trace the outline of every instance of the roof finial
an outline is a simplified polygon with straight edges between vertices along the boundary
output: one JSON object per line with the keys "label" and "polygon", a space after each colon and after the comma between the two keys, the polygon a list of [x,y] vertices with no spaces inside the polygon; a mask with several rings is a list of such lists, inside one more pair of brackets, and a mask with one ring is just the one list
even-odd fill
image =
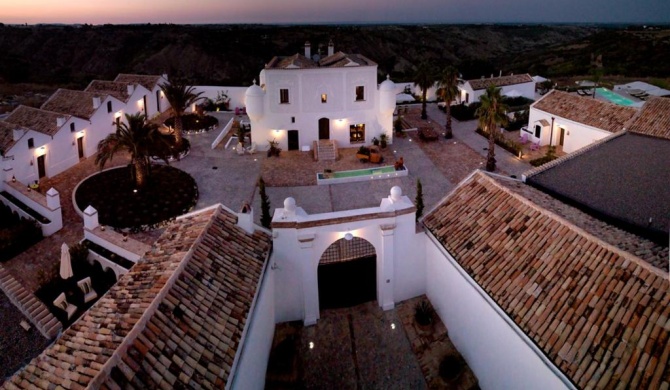
{"label": "roof finial", "polygon": [[253,79],[253,84],[256,85],[257,81],[256,79]]}
{"label": "roof finial", "polygon": [[387,72],[386,79],[389,80],[390,80],[390,76]]}

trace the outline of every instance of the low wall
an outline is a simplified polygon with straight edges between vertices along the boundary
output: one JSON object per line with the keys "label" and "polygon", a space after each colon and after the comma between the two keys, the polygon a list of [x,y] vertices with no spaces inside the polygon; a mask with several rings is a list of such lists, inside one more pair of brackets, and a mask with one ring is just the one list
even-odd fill
{"label": "low wall", "polygon": [[117,264],[107,259],[96,253],[89,250],[89,255],[87,260],[92,264],[97,261],[102,267],[105,272],[108,269],[112,269],[116,276],[117,281],[122,275],[128,272],[128,270]]}
{"label": "low wall", "polygon": [[97,226],[94,230],[84,229],[84,238],[116,254],[134,262],[139,261],[142,256],[150,249],[150,246],[128,237],[126,241],[123,241],[123,235],[116,232],[110,229],[102,230]]}
{"label": "low wall", "polygon": [[502,311],[466,273],[433,237],[428,232],[426,236],[427,286],[427,295],[437,313],[448,329],[450,339],[465,359],[477,377],[482,389],[570,389],[574,387],[518,328]]}
{"label": "low wall", "polygon": [[[22,183],[16,182],[17,183],[5,182],[4,189],[11,195],[39,214],[50,220],[50,222],[45,224],[35,221],[40,225],[42,232],[45,237],[52,235],[63,228],[62,217],[62,212],[61,208],[51,209],[47,206],[46,196],[38,192],[34,191],[28,192]],[[0,199],[14,211],[24,218],[34,220],[34,218],[3,197],[0,197]]]}
{"label": "low wall", "polygon": [[265,375],[273,340],[275,328],[274,281],[274,274],[270,267],[266,267],[265,273],[260,286],[255,306],[252,313],[247,321],[250,325],[244,338],[244,343],[231,388],[236,389],[263,389],[265,385]]}

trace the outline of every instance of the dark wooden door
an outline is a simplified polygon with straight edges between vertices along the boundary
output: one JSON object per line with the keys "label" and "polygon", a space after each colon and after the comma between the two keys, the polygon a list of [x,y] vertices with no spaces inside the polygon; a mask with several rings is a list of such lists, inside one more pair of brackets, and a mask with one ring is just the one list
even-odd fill
{"label": "dark wooden door", "polygon": [[288,150],[299,150],[299,134],[298,130],[289,130],[288,133]]}
{"label": "dark wooden door", "polygon": [[83,141],[83,137],[81,137],[77,139],[78,153],[79,160],[84,158],[84,150]]}
{"label": "dark wooden door", "polygon": [[318,123],[319,125],[319,140],[328,140],[330,139],[329,132],[329,128],[330,120],[327,118],[321,118]]}
{"label": "dark wooden door", "polygon": [[47,155],[42,155],[37,158],[38,170],[38,177],[41,178],[45,177],[46,176],[45,157]]}
{"label": "dark wooden door", "polygon": [[559,145],[562,146],[564,145],[565,132],[565,128],[562,128],[561,126],[560,131]]}
{"label": "dark wooden door", "polygon": [[161,112],[160,105],[160,91],[156,91],[156,99],[157,109],[157,113],[159,113]]}
{"label": "dark wooden door", "polygon": [[147,97],[145,94],[143,97],[143,102],[144,114],[148,121],[149,116],[148,114]]}
{"label": "dark wooden door", "polygon": [[319,299],[320,309],[327,309],[347,307],[353,306],[370,301],[376,300],[376,256],[369,256],[348,261],[323,264],[319,265],[318,270]]}

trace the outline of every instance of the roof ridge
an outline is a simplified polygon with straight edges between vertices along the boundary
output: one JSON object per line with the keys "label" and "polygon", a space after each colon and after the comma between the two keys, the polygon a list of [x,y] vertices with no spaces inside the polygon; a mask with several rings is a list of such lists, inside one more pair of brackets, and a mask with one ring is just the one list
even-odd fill
{"label": "roof ridge", "polygon": [[[190,260],[196,248],[203,240],[206,233],[211,227],[221,211],[220,205],[215,205],[219,207],[206,208],[196,213],[189,214],[189,216],[197,215],[205,212],[213,208],[215,209],[214,213],[209,217],[209,220],[191,246],[179,262],[177,266],[168,279],[152,300],[150,305],[144,310],[142,314],[112,354],[102,366],[96,375],[91,378],[87,387],[98,381],[104,381],[106,377],[110,375],[112,368],[122,361],[122,356],[133,342],[142,332],[146,327],[150,319],[156,312],[160,304],[172,288]],[[95,384],[100,386],[103,382]]]}
{"label": "roof ridge", "polygon": [[596,141],[586,146],[571,153],[562,156],[554,160],[529,170],[522,173],[522,181],[525,183],[527,179],[565,162],[571,160],[604,144],[628,133],[628,130],[624,130],[613,133],[606,137]]}
{"label": "roof ridge", "polygon": [[625,259],[633,262],[658,276],[666,279],[670,278],[670,274],[657,268],[634,255],[618,248],[602,240],[584,229],[577,226],[570,221],[552,211],[540,206],[528,199],[512,191],[508,188],[500,184],[487,173],[480,171],[480,175],[499,189],[540,213],[558,222],[582,236],[586,239],[595,243]]}

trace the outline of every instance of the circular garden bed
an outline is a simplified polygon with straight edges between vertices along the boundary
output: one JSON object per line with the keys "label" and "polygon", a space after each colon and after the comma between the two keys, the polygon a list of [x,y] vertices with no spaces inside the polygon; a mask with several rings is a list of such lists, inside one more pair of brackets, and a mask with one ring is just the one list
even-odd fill
{"label": "circular garden bed", "polygon": [[128,166],[103,171],[87,178],[79,184],[75,191],[74,199],[77,207],[82,211],[90,205],[97,210],[100,224],[133,232],[157,228],[192,209],[198,200],[198,189],[195,180],[188,174],[173,167],[162,165],[151,165],[151,174],[144,188],[137,189]]}
{"label": "circular garden bed", "polygon": [[[206,132],[215,129],[219,123],[218,119],[212,116],[208,115],[189,114],[182,115],[183,134],[193,134]],[[163,124],[172,130],[174,127],[175,117],[169,117]]]}

